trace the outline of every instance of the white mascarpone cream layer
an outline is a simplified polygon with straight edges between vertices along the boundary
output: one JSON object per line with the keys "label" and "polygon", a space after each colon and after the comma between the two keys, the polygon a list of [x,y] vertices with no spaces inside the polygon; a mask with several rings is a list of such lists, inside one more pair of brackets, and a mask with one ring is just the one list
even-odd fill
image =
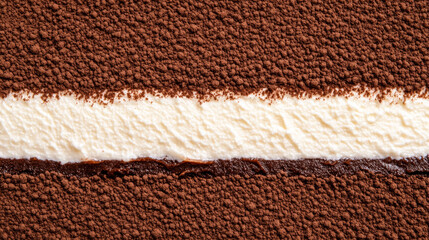
{"label": "white mascarpone cream layer", "polygon": [[87,160],[131,160],[141,157],[178,159],[207,160],[242,158],[252,158],[276,160],[283,159],[295,160],[309,158],[339,159],[344,158],[356,159],[361,158],[378,159],[388,157],[397,158],[425,156],[429,153],[429,99],[416,98],[401,102],[385,100],[381,102],[370,98],[356,95],[352,97],[302,98],[287,96],[280,100],[268,101],[255,96],[240,97],[233,100],[220,99],[201,103],[196,99],[147,96],[149,98],[137,100],[122,99],[106,105],[77,99],[72,96],[62,96],[44,103],[39,96],[32,97],[25,101],[11,96],[0,100],[0,158],[35,158],[61,161],[63,163]]}

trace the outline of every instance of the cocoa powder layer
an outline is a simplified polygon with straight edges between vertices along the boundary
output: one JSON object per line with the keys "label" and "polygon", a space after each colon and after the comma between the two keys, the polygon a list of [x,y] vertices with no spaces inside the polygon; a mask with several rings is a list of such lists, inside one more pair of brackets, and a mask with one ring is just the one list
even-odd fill
{"label": "cocoa powder layer", "polygon": [[251,176],[233,175],[213,178],[193,177],[180,178],[176,175],[157,174],[153,175],[116,177],[97,176],[87,177],[65,176],[59,172],[47,172],[36,175],[0,173],[0,239],[59,239],[70,238],[89,239],[283,239],[429,239],[429,210],[429,178],[425,176],[405,176],[383,175],[366,172],[359,172],[353,175],[322,177],[289,176],[285,173]]}
{"label": "cocoa powder layer", "polygon": [[172,96],[182,94],[189,96],[194,93],[201,97],[211,95],[213,90],[227,90],[236,94],[250,94],[266,88],[268,93],[278,90],[295,95],[304,93],[326,95],[336,88],[339,94],[359,85],[379,90],[401,88],[409,94],[417,93],[428,86],[429,40],[429,4],[427,0],[405,2],[401,1],[338,1],[334,3],[327,1],[203,1],[183,0],[170,2],[149,0],[139,3],[127,0],[73,1],[37,1],[18,0],[0,2],[0,97],[24,90],[36,93],[52,94],[69,90],[86,97],[106,91],[111,93],[126,89],[146,90]]}

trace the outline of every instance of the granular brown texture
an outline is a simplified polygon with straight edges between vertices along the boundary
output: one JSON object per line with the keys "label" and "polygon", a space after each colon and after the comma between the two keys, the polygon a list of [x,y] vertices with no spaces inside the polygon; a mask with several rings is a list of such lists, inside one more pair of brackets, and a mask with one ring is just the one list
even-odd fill
{"label": "granular brown texture", "polygon": [[273,175],[256,175],[252,177],[237,175],[210,178],[192,177],[180,178],[176,175],[167,175],[163,174],[109,178],[96,176],[88,177],[65,176],[56,172],[46,172],[36,176],[24,174],[0,174],[0,239],[62,239],[66,238],[125,239],[137,238],[152,239],[336,239],[429,239],[429,176],[404,176],[384,175],[362,172],[349,176],[323,178],[298,176],[291,177],[284,173]]}
{"label": "granular brown texture", "polygon": [[70,89],[86,97],[102,90],[113,92],[125,89],[135,89],[161,92],[170,95],[177,95],[179,91],[188,96],[193,92],[203,97],[213,90],[227,90],[239,94],[253,93],[265,88],[270,92],[280,89],[292,94],[310,93],[327,94],[335,87],[344,92],[360,84],[375,89],[400,88],[411,94],[429,86],[429,4],[428,0],[412,1],[298,1],[198,1],[190,0],[133,2],[129,0],[56,1],[0,0],[0,97],[23,89],[38,93],[56,93]]}

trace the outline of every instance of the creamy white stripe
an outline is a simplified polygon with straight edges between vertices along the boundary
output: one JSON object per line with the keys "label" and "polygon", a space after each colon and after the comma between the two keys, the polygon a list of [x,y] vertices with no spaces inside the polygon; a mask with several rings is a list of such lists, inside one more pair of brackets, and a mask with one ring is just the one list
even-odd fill
{"label": "creamy white stripe", "polygon": [[301,99],[287,96],[282,100],[278,100],[271,103],[252,96],[239,98],[234,100],[219,100],[200,103],[195,99],[183,98],[162,98],[151,96],[146,100],[124,100],[105,105],[81,101],[71,96],[63,96],[45,103],[37,96],[26,101],[10,97],[0,100],[0,158],[26,158],[35,157],[42,159],[58,160],[64,163],[80,161],[84,159],[103,160],[110,159],[129,160],[141,157],[206,160],[239,158],[284,159],[323,158],[329,159],[352,158],[371,158],[425,156],[429,153],[429,99],[417,99],[403,103],[380,102],[364,97],[331,97],[319,100],[312,98]]}

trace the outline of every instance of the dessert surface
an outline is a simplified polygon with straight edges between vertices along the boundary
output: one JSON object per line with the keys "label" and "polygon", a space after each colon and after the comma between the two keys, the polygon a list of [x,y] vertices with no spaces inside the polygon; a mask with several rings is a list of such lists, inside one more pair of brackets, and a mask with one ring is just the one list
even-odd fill
{"label": "dessert surface", "polygon": [[35,239],[91,238],[96,239],[193,239],[198,238],[211,239],[314,239],[329,238],[352,239],[428,239],[429,154],[429,72],[429,4],[428,0],[404,1],[198,1],[188,0],[135,2],[131,0],[57,1],[0,0],[0,238]]}
{"label": "dessert surface", "polygon": [[0,26],[0,92],[2,97],[22,90],[48,94],[70,90],[86,97],[105,91],[114,92],[134,89],[160,93],[170,96],[182,95],[203,98],[213,94],[214,90],[228,91],[239,95],[246,95],[264,90],[270,93],[280,89],[292,95],[307,94],[329,95],[333,90],[346,93],[359,86],[358,91],[400,88],[407,93],[419,93],[429,85],[428,63],[429,59],[428,5],[426,0],[408,2],[396,1],[342,1],[335,3],[320,1],[287,2],[283,1],[176,1],[172,2],[150,1],[141,4],[130,1],[109,0],[85,2],[71,1],[2,1],[0,8],[2,19]]}
{"label": "dessert surface", "polygon": [[161,174],[140,176],[128,176],[108,178],[102,176],[82,177],[70,177],[54,172],[47,172],[37,175],[19,174],[15,175],[5,174],[0,176],[0,220],[2,224],[0,231],[0,238],[37,239],[90,238],[117,239],[141,238],[146,239],[193,239],[197,236],[206,239],[292,239],[329,238],[352,239],[357,238],[380,239],[429,239],[428,218],[428,194],[429,178],[425,176],[405,176],[383,175],[365,172],[360,172],[352,176],[309,177],[298,176],[292,177],[285,174],[260,175],[249,177],[237,175],[209,178],[192,177],[180,178],[176,175]]}
{"label": "dessert surface", "polygon": [[34,158],[59,161],[64,163],[91,160],[131,160],[139,158],[209,161],[221,159],[248,158],[271,160],[330,159],[371,159],[425,157],[429,152],[429,101],[427,97],[429,44],[426,0],[409,3],[376,1],[371,3],[345,2],[336,4],[314,1],[287,3],[282,1],[240,2],[214,1],[197,2],[191,1],[135,3],[131,1],[97,1],[82,4],[75,1],[43,2],[20,1],[1,4],[0,43],[1,59],[0,66],[0,158]]}

